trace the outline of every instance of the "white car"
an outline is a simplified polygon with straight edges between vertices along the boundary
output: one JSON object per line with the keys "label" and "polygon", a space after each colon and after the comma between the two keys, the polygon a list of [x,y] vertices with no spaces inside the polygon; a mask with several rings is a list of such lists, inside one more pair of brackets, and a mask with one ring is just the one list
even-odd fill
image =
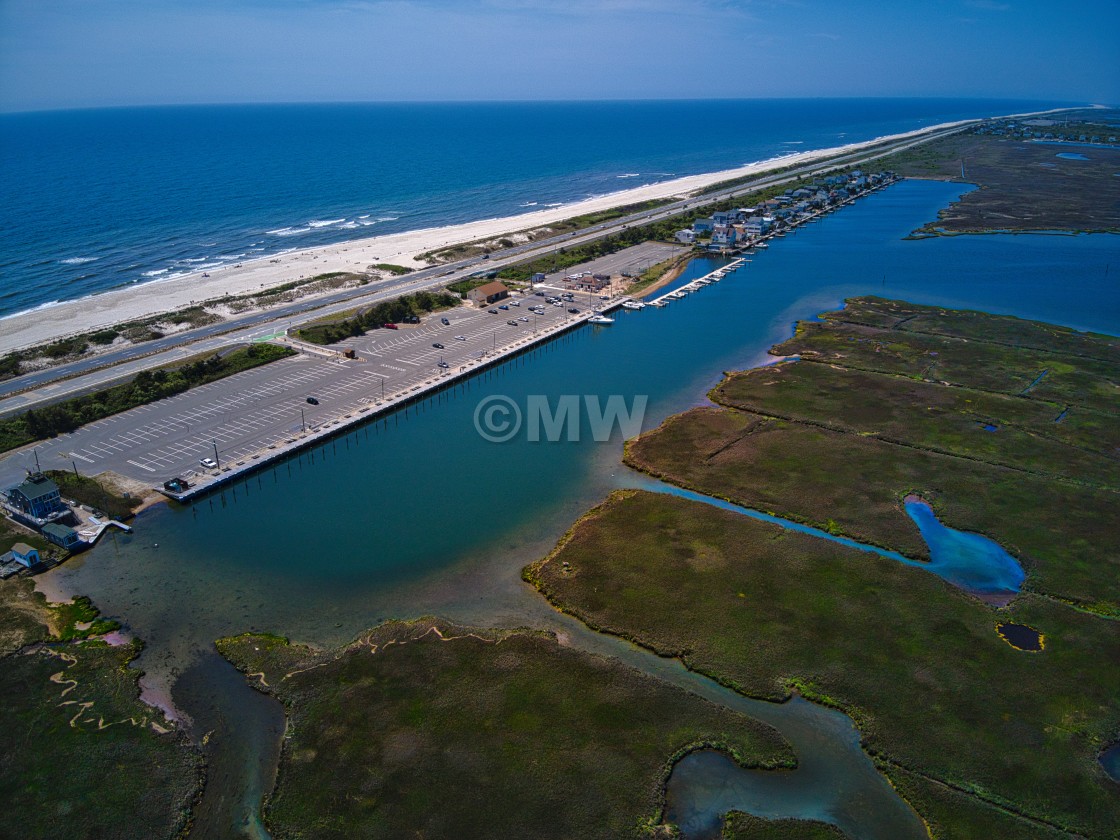
{"label": "white car", "polygon": [[207,469],[214,469],[218,467],[217,463],[213,458],[206,457],[199,460],[201,466]]}
{"label": "white car", "polygon": [[466,341],[467,337],[463,335],[456,335],[454,338],[457,340],[462,341]]}
{"label": "white car", "polygon": [[520,301],[513,300],[509,301],[509,306],[520,307],[521,305]]}

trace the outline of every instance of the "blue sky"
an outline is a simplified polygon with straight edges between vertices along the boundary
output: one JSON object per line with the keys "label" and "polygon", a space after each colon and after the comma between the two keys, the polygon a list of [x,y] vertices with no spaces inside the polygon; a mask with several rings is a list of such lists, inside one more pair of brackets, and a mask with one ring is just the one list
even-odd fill
{"label": "blue sky", "polygon": [[1062,4],[1022,0],[571,0],[33,0],[0,0],[0,110],[183,103],[316,101],[861,96],[971,96],[1120,103],[1120,63],[1115,42],[1120,29],[1120,2],[1106,0]]}

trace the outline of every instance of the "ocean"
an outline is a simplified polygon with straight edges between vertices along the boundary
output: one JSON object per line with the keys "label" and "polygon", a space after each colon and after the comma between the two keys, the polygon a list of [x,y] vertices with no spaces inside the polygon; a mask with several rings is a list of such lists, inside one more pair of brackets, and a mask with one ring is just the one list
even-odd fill
{"label": "ocean", "polygon": [[239,261],[356,238],[516,214],[681,176],[725,169],[790,153],[860,141],[958,119],[1046,109],[1063,103],[954,99],[771,99],[759,100],[509,103],[320,104],[158,107],[0,114],[0,317],[137,283],[154,282]]}

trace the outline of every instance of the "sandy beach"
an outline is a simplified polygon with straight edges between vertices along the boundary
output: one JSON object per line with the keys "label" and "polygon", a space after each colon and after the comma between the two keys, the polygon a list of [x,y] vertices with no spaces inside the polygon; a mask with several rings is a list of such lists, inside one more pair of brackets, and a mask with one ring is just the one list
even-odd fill
{"label": "sandy beach", "polygon": [[359,239],[272,257],[264,257],[232,266],[170,279],[139,284],[14,315],[0,319],[0,354],[37,345],[59,338],[175,310],[224,296],[244,294],[328,272],[361,271],[373,263],[388,263],[418,268],[426,264],[416,260],[418,254],[457,243],[490,239],[593,212],[651,200],[683,197],[716,183],[751,176],[787,166],[804,164],[842,153],[858,151],[881,142],[900,140],[964,124],[962,120],[852,144],[796,153],[732,169],[683,177],[608,194],[581,201],[518,215]]}

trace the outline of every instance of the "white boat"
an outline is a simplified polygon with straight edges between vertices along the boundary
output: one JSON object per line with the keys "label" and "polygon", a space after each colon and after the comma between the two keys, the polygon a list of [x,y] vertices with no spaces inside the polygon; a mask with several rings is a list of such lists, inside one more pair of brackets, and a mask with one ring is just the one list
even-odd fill
{"label": "white boat", "polygon": [[768,244],[763,242],[759,242],[752,246],[756,249],[763,249],[763,250],[768,248]]}
{"label": "white boat", "polygon": [[596,313],[589,318],[588,319],[588,323],[599,324],[613,324],[615,320],[600,313]]}
{"label": "white boat", "polygon": [[620,305],[624,308],[632,310],[639,310],[644,308],[645,304],[641,302],[629,300],[624,302]]}

